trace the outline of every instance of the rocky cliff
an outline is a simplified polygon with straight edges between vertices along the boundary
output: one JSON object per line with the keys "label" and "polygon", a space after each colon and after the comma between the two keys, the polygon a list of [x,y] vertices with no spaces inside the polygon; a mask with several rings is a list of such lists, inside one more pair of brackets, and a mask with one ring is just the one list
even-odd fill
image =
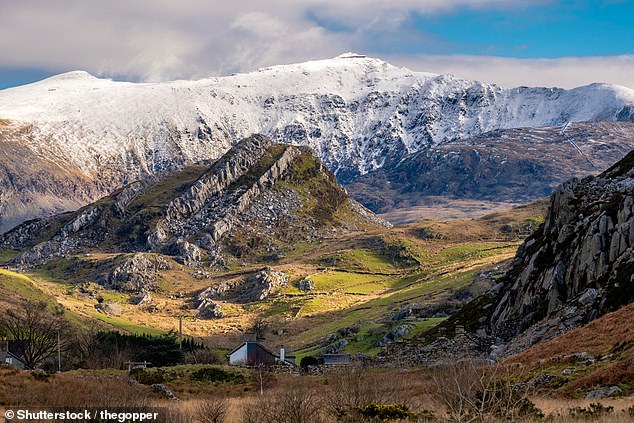
{"label": "rocky cliff", "polygon": [[545,222],[520,246],[509,268],[502,277],[491,281],[492,288],[468,304],[442,324],[408,344],[394,346],[382,356],[390,360],[394,355],[415,362],[431,363],[458,355],[500,356],[517,353],[539,342],[554,338],[634,301],[634,152],[630,152],[627,156],[597,177],[573,178],[559,186],[553,193]]}
{"label": "rocky cliff", "polygon": [[[633,121],[634,94],[630,89],[604,84],[595,84],[570,90],[523,87],[508,89],[476,81],[466,81],[447,75],[436,75],[395,67],[381,60],[354,54],[346,54],[332,59],[260,69],[253,72],[225,77],[154,84],[138,84],[100,79],[83,72],[71,72],[28,85],[0,91],[0,119],[5,128],[0,134],[0,188],[0,231],[9,229],[12,223],[54,211],[74,209],[75,204],[86,204],[135,180],[158,174],[168,173],[200,161],[217,159],[239,140],[253,133],[262,133],[279,142],[310,147],[341,182],[348,182],[375,169],[394,166],[406,156],[420,152],[449,140],[464,139],[500,129],[554,126],[563,126],[567,121]],[[41,174],[34,163],[46,164]]]}
{"label": "rocky cliff", "polygon": [[511,343],[511,351],[554,336],[595,319],[634,300],[634,151],[598,177],[574,178],[561,185],[552,196],[550,208],[544,225],[520,247],[511,269],[499,288],[500,296],[491,316],[489,327],[493,335]]}
{"label": "rocky cliff", "polygon": [[262,135],[254,135],[243,140],[213,164],[191,166],[154,181],[135,182],[98,201],[73,212],[26,222],[0,237],[0,247],[22,251],[13,263],[24,266],[40,265],[53,259],[84,252],[118,253],[126,256],[112,262],[112,272],[101,279],[104,285],[142,291],[139,280],[153,282],[155,273],[167,265],[150,253],[171,256],[182,264],[192,267],[222,263],[227,256],[258,258],[281,253],[299,239],[315,239],[327,232],[388,224],[349,198],[346,192],[307,147],[276,144]]}

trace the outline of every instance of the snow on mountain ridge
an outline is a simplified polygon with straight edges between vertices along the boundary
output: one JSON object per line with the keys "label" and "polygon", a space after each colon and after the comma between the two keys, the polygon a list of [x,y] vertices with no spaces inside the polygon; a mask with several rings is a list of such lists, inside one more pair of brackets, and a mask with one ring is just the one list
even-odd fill
{"label": "snow on mountain ridge", "polygon": [[96,78],[82,71],[63,74],[29,85],[0,91],[0,117],[34,126],[32,136],[24,140],[33,151],[71,162],[84,172],[96,175],[103,171],[120,172],[122,180],[128,180],[191,162],[219,157],[236,141],[255,132],[264,133],[280,141],[310,146],[343,181],[445,140],[473,135],[499,128],[551,126],[573,121],[616,120],[625,109],[624,120],[631,120],[634,91],[602,84],[567,90],[552,88],[504,88],[475,81],[467,81],[452,76],[415,72],[354,53],[347,53],[332,59],[263,68],[249,73],[191,81],[156,83],[129,83]]}

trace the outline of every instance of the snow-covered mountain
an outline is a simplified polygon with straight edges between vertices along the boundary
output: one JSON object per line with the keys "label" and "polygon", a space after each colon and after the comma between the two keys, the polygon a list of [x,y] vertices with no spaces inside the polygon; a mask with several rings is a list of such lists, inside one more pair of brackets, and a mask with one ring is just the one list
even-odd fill
{"label": "snow-covered mountain", "polygon": [[[82,203],[109,192],[127,181],[177,168],[187,163],[218,158],[240,139],[253,133],[263,133],[278,141],[311,146],[343,183],[390,163],[396,163],[403,157],[448,140],[476,135],[495,129],[564,125],[567,121],[634,120],[634,90],[606,84],[594,84],[570,90],[554,88],[504,88],[475,81],[467,81],[450,76],[416,72],[393,66],[381,60],[349,53],[332,59],[265,68],[252,72],[224,77],[162,83],[129,83],[96,78],[85,72],[69,72],[28,85],[0,91],[0,145],[4,151],[0,158],[0,186],[6,191],[0,194],[0,228],[7,226],[2,222],[11,201],[19,202],[26,211],[14,220],[41,214],[43,210],[62,209],[68,205],[50,204],[53,197],[60,204],[60,195],[70,202]],[[46,179],[60,172],[69,174],[71,188],[62,194],[46,192]],[[30,157],[31,169],[15,169],[16,156]],[[48,198],[45,203],[36,198],[38,192]],[[43,166],[48,170],[38,177],[37,170]]]}

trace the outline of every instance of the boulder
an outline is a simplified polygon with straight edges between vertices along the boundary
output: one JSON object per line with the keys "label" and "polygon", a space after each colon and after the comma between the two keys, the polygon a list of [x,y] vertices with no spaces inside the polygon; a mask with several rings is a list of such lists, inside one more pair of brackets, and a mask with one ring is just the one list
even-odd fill
{"label": "boulder", "polygon": [[136,253],[131,256],[123,256],[122,262],[112,270],[110,274],[105,277],[99,279],[98,282],[109,287],[120,291],[140,293],[144,293],[158,290],[159,271],[171,269],[171,267],[167,261],[160,256],[147,253]]}
{"label": "boulder", "polygon": [[591,391],[586,394],[585,399],[598,399],[606,397],[610,397],[620,393],[623,391],[617,386],[611,386],[611,387],[599,389]]}

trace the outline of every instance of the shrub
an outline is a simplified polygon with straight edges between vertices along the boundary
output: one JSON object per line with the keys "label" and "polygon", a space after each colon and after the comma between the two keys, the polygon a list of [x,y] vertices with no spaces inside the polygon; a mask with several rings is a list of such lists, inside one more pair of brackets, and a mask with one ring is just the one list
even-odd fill
{"label": "shrub", "polygon": [[613,413],[614,409],[612,406],[605,406],[600,403],[592,403],[587,407],[575,407],[569,409],[569,414],[572,418],[583,419],[593,419]]}
{"label": "shrub", "polygon": [[398,404],[387,405],[374,403],[366,406],[355,407],[355,410],[359,412],[363,417],[382,420],[392,420],[413,418],[417,416],[408,410],[410,409],[406,405]]}
{"label": "shrub", "polygon": [[37,369],[32,372],[31,371],[31,375],[36,381],[47,382],[48,382],[51,376],[51,374],[39,369]]}
{"label": "shrub", "polygon": [[242,423],[248,423],[272,422],[277,423],[320,423],[324,421],[322,414],[323,407],[319,391],[302,380],[287,380],[285,384],[276,389],[269,390],[266,395],[260,395],[245,404],[242,410]]}
{"label": "shrub", "polygon": [[471,420],[484,420],[492,417],[512,420],[526,417],[543,418],[543,414],[529,398],[529,386],[525,384],[516,384],[512,382],[511,369],[502,365],[487,366],[468,360],[436,368],[431,372],[431,384],[429,394],[438,402],[445,407],[449,416],[456,421]]}
{"label": "shrub", "polygon": [[201,423],[221,423],[225,421],[229,408],[227,398],[219,397],[210,397],[199,403],[196,412],[197,421]]}
{"label": "shrub", "polygon": [[140,383],[146,385],[150,385],[162,383],[167,382],[166,372],[162,369],[149,370],[144,368],[133,368],[129,373],[131,377],[132,377]]}
{"label": "shrub", "polygon": [[310,366],[317,366],[319,365],[319,361],[316,357],[312,356],[304,356],[300,361],[300,368],[305,369],[306,369]]}
{"label": "shrub", "polygon": [[222,368],[209,366],[210,367],[203,367],[193,372],[190,379],[203,382],[224,383],[241,384],[247,382],[247,378],[241,373],[229,371]]}

